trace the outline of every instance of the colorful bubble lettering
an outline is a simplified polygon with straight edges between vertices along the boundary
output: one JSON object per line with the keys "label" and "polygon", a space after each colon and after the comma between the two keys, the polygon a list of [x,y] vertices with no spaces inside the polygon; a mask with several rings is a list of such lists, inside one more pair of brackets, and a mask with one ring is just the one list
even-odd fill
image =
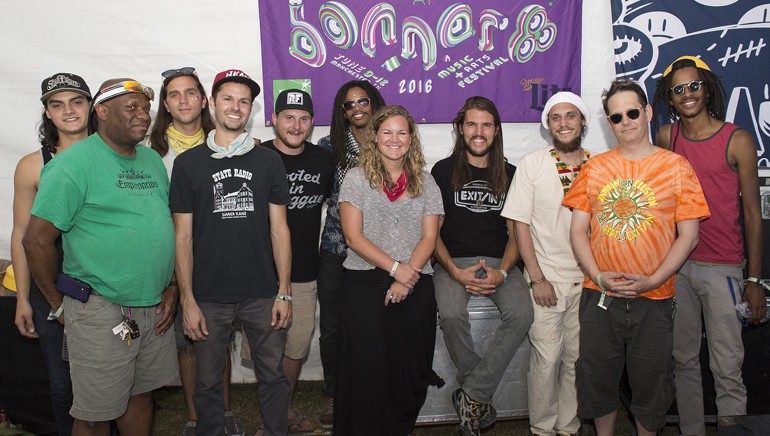
{"label": "colorful bubble lettering", "polygon": [[478,48],[483,51],[490,51],[494,49],[494,46],[492,33],[493,29],[504,30],[507,28],[509,21],[504,15],[497,11],[492,9],[486,9],[481,12],[479,19],[479,43]]}
{"label": "colorful bubble lettering", "polygon": [[417,56],[417,40],[420,40],[422,48],[422,58],[423,68],[426,72],[432,69],[436,66],[437,52],[437,45],[436,38],[427,22],[418,17],[410,16],[405,19],[402,26],[402,39],[403,37],[401,57],[405,59],[410,59]]}
{"label": "colorful bubble lettering", "polygon": [[451,48],[455,46],[474,35],[475,31],[472,25],[472,11],[470,6],[466,4],[461,4],[457,3],[447,8],[440,17],[437,24],[437,29],[439,42],[443,48]]}
{"label": "colorful bubble lettering", "polygon": [[392,45],[397,41],[396,36],[396,16],[394,7],[387,3],[379,3],[370,9],[364,18],[361,27],[361,42],[362,50],[370,57],[374,57],[376,50],[376,37],[375,35],[378,24],[381,26],[381,33],[383,42],[387,45]]}
{"label": "colorful bubble lettering", "polygon": [[515,60],[520,63],[526,63],[538,52],[545,52],[554,43],[557,32],[556,25],[549,21],[547,15],[546,11],[542,6],[536,5],[530,5],[523,9],[518,16],[517,21],[517,30],[511,37],[508,44],[508,50],[510,59]]}
{"label": "colorful bubble lettering", "polygon": [[325,64],[327,55],[326,48],[320,33],[316,28],[304,21],[304,6],[302,1],[294,3],[290,2],[289,6],[290,14],[290,32],[291,30],[289,52],[291,56],[303,62],[312,67],[320,67]]}
{"label": "colorful bubble lettering", "polygon": [[319,18],[321,25],[321,29],[324,33],[334,45],[342,49],[348,49],[354,45],[358,39],[358,23],[352,11],[342,3],[331,1],[323,4],[319,10]]}

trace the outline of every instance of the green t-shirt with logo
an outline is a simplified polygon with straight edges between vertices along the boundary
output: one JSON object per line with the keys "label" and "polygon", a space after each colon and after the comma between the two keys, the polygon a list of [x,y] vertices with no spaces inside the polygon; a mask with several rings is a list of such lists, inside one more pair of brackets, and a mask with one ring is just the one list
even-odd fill
{"label": "green t-shirt with logo", "polygon": [[174,229],[168,205],[169,182],[166,170],[158,153],[144,146],[137,144],[135,157],[125,157],[116,153],[96,133],[59,154],[43,168],[39,190],[30,213],[50,222],[62,232],[64,255],[63,273],[87,283],[97,292],[114,303],[126,306],[150,306],[158,303],[163,289],[168,285],[174,266]]}

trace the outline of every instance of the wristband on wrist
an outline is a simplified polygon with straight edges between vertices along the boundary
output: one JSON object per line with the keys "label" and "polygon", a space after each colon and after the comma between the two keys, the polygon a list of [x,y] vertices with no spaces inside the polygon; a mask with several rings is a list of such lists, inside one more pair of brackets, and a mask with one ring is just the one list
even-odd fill
{"label": "wristband on wrist", "polygon": [[542,283],[546,281],[545,275],[544,277],[543,275],[540,279],[532,280],[529,283],[529,287],[532,288],[533,286],[533,285]]}
{"label": "wristband on wrist", "polygon": [[56,312],[50,311],[49,310],[49,314],[47,318],[48,321],[53,321],[58,319],[62,313],[63,311],[63,303],[58,309]]}
{"label": "wristband on wrist", "polygon": [[606,292],[606,290],[601,280],[602,272],[599,272],[596,277],[596,283],[599,287],[602,292]]}
{"label": "wristband on wrist", "polygon": [[397,260],[396,260],[393,265],[390,271],[390,276],[393,277],[396,272],[398,265],[399,267],[400,262]]}
{"label": "wristband on wrist", "polygon": [[276,296],[275,300],[278,301],[282,301],[282,300],[291,302],[293,299],[291,295],[286,294],[282,293],[278,293]]}
{"label": "wristband on wrist", "polygon": [[597,305],[601,308],[605,310],[607,310],[607,305],[605,305],[605,299],[607,292],[607,291],[602,283],[601,278],[602,273],[600,272],[599,271],[596,278],[596,282],[599,287],[601,291],[601,294],[600,299]]}
{"label": "wristband on wrist", "polygon": [[504,277],[503,284],[506,284],[508,280],[508,272],[501,268],[499,268],[498,271]]}
{"label": "wristband on wrist", "polygon": [[766,283],[761,280],[763,279],[759,279],[751,276],[746,279],[746,282],[750,282],[758,284],[763,290],[764,291],[770,291],[770,286]]}

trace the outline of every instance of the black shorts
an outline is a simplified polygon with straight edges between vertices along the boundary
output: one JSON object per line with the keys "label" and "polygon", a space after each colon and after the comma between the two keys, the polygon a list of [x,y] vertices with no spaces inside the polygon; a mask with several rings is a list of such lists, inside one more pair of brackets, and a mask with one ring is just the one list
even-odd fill
{"label": "black shorts", "polygon": [[580,355],[576,369],[576,381],[578,397],[578,414],[581,418],[590,419],[601,417],[620,408],[619,385],[625,363],[632,393],[631,412],[646,430],[655,431],[665,426],[665,416],[674,398],[673,371],[673,325],[674,303],[673,298],[662,300],[612,298],[607,310],[598,307],[600,291],[584,288],[579,308],[580,328]]}

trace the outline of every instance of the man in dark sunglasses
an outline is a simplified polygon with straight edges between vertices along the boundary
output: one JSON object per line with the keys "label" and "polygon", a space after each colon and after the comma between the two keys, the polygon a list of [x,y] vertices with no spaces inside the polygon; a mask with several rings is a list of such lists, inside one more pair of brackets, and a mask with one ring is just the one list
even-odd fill
{"label": "man in dark sunglasses", "polygon": [[570,237],[575,255],[586,276],[580,304],[580,359],[577,364],[578,417],[594,420],[597,436],[613,435],[619,405],[618,386],[625,364],[632,391],[631,408],[639,435],[652,436],[665,425],[667,412],[674,398],[671,359],[673,347],[674,284],[676,272],[697,243],[699,221],[709,216],[709,210],[694,171],[685,158],[650,144],[648,126],[652,113],[643,90],[636,82],[618,79],[603,94],[603,107],[619,146],[586,162],[562,203],[573,209]]}
{"label": "man in dark sunglasses", "polygon": [[323,394],[324,404],[319,420],[323,426],[331,426],[333,421],[333,403],[337,355],[338,315],[343,289],[343,263],[346,257],[346,246],[340,222],[338,199],[341,185],[348,171],[357,164],[367,125],[376,111],[386,105],[378,89],[366,80],[352,80],[342,85],[338,90],[333,103],[330,135],[320,139],[317,145],[332,154],[335,169],[332,190],[327,203],[326,219],[321,237],[318,279],[318,298],[320,307],[319,326],[320,330],[319,347],[324,376]]}
{"label": "man in dark sunglasses", "polygon": [[[176,380],[178,371],[173,332],[168,334],[177,299],[165,291],[170,281],[174,263],[174,231],[168,207],[168,178],[158,153],[138,143],[146,136],[150,123],[150,102],[154,94],[151,89],[132,79],[114,79],[104,83],[92,102],[92,117],[98,120],[98,132],[72,146],[45,165],[23,242],[32,276],[51,305],[50,319],[65,324],[74,397],[70,413],[75,419],[71,433],[81,435],[109,435],[111,420],[115,420],[121,434],[150,435],[153,410],[152,391]],[[62,235],[64,252],[63,275],[56,276],[57,269],[55,240]],[[87,300],[73,298],[58,291],[83,290]],[[154,331],[157,325],[165,326],[159,331]]]}
{"label": "man in dark sunglasses", "polygon": [[[662,126],[657,135],[658,144],[687,158],[699,178],[713,213],[711,218],[700,225],[698,245],[679,272],[676,284],[678,310],[674,325],[674,366],[680,427],[683,434],[703,435],[705,431],[700,361],[702,312],[708,314],[704,318],[712,370],[715,381],[717,413],[719,417],[746,415],[747,397],[741,373],[744,351],[741,337],[742,327],[736,315],[735,306],[741,299],[740,292],[731,292],[741,288],[744,260],[747,260],[747,280],[742,300],[748,301],[752,309],[751,323],[757,323],[765,316],[767,308],[760,280],[762,276],[763,231],[758,180],[756,147],[751,135],[730,122],[725,122],[724,89],[720,80],[700,58],[683,55],[671,64],[657,84],[654,103],[666,107],[668,117],[673,123]],[[743,234],[739,225],[739,210],[742,206],[745,236],[745,259]]]}

